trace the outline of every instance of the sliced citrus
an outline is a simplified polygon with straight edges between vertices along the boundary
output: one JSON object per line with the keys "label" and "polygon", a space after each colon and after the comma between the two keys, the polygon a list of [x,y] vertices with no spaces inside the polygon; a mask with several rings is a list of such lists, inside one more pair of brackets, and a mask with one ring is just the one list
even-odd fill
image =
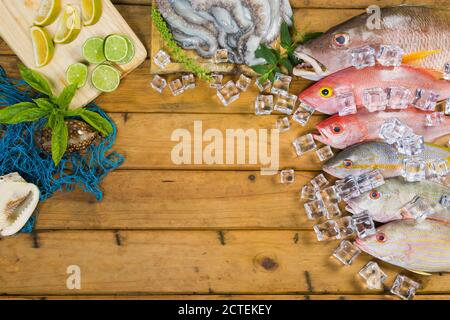
{"label": "sliced citrus", "polygon": [[41,0],[39,8],[37,14],[35,18],[34,24],[40,26],[46,26],[51,24],[56,21],[61,10],[61,0]]}
{"label": "sliced citrus", "polygon": [[135,54],[135,47],[133,43],[129,37],[124,36],[125,41],[126,39],[127,45],[127,54],[125,58],[118,62],[118,64],[126,64],[128,63],[134,58]]}
{"label": "sliced citrus", "polygon": [[48,64],[51,60],[53,56],[54,52],[54,45],[51,38],[50,34],[43,28],[38,26],[33,26],[31,29],[31,35],[33,46],[36,65],[38,67],[42,67]]}
{"label": "sliced citrus", "polygon": [[71,42],[75,40],[78,36],[81,30],[81,17],[79,8],[75,6],[70,5],[66,5],[62,14],[58,28],[55,35],[54,42],[60,44],[66,44]]}
{"label": "sliced citrus", "polygon": [[126,58],[126,57],[128,53],[128,45],[126,40],[123,36],[117,35],[111,35],[106,38],[104,48],[104,53],[107,60],[114,62],[118,62]]}
{"label": "sliced citrus", "polygon": [[110,92],[114,91],[119,87],[121,74],[117,69],[112,66],[108,64],[102,64],[93,69],[91,80],[94,87],[100,91],[105,92]]}
{"label": "sliced citrus", "polygon": [[82,0],[81,3],[82,13],[82,17],[83,23],[85,26],[89,26],[93,25],[97,23],[101,17],[102,13],[102,1],[100,0]]}
{"label": "sliced citrus", "polygon": [[105,62],[106,60],[104,53],[104,39],[100,37],[92,37],[88,39],[87,39],[82,48],[83,56],[89,63],[95,64],[99,64]]}
{"label": "sliced citrus", "polygon": [[81,63],[76,63],[69,66],[66,72],[66,80],[69,85],[73,84],[77,84],[78,89],[79,88],[83,87],[86,83],[88,76],[88,68],[85,64]]}

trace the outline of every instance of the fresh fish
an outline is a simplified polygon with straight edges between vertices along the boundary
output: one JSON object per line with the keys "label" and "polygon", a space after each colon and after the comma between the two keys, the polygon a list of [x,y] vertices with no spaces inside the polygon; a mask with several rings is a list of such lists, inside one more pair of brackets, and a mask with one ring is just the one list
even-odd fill
{"label": "fresh fish", "polygon": [[340,112],[342,107],[337,102],[336,95],[340,93],[353,92],[357,106],[363,106],[363,90],[370,88],[378,88],[387,89],[390,87],[402,87],[410,90],[412,100],[418,88],[429,89],[438,94],[439,94],[439,100],[444,100],[450,97],[450,82],[445,80],[440,80],[437,73],[425,69],[404,65],[397,67],[388,67],[377,65],[376,66],[362,69],[359,70],[353,67],[348,68],[335,73],[321,80],[299,94],[299,100],[303,103],[311,107],[320,112],[327,114],[334,114]]}
{"label": "fresh fish", "polygon": [[349,55],[352,49],[367,45],[371,45],[376,49],[383,44],[399,45],[407,54],[436,50],[440,50],[437,54],[432,54],[417,62],[420,67],[443,72],[445,63],[450,61],[450,21],[448,8],[435,8],[420,6],[397,6],[381,8],[380,23],[380,28],[373,28],[372,22],[374,17],[372,13],[364,13],[332,28],[319,37],[299,46],[295,51],[298,58],[306,63],[295,67],[294,74],[311,80],[318,80],[328,75],[351,66]]}
{"label": "fresh fish", "polygon": [[27,182],[17,173],[13,173],[0,177],[0,236],[4,237],[13,235],[20,231],[29,219],[37,207],[39,200],[40,192],[36,185]]}
{"label": "fresh fish", "polygon": [[[402,178],[398,178],[385,179],[385,184],[375,189],[365,193],[356,198],[347,201],[347,211],[356,214],[364,211],[368,211],[372,218],[376,221],[384,223],[395,220],[403,219],[409,217],[402,217],[399,210],[416,196],[426,199],[436,206],[436,210],[440,213],[446,211],[447,215],[446,221],[450,222],[450,215],[446,209],[438,203],[444,195],[450,196],[450,188],[439,183],[427,180],[414,183],[407,182]],[[431,218],[443,217],[442,216],[431,216]]]}
{"label": "fresh fish", "polygon": [[361,109],[358,113],[345,116],[334,115],[316,125],[320,135],[314,135],[315,139],[321,142],[329,145],[335,148],[342,149],[357,143],[376,140],[380,140],[379,134],[381,127],[387,119],[395,118],[399,119],[402,123],[410,127],[414,133],[423,136],[426,142],[432,142],[441,137],[450,134],[450,117],[444,117],[443,122],[439,125],[430,127],[425,125],[426,116],[429,112],[422,111],[412,107],[404,110],[389,110],[370,113],[365,109]]}
{"label": "fresh fish", "polygon": [[384,225],[377,229],[376,235],[363,239],[358,239],[354,242],[360,249],[370,255],[388,263],[419,273],[450,272],[450,224],[428,219],[418,224],[413,220],[400,220],[391,222]]}
{"label": "fresh fish", "polygon": [[[323,169],[326,172],[338,178],[344,178],[349,175],[358,175],[369,172],[376,169],[380,170],[385,178],[397,177],[401,175],[405,156],[399,153],[394,145],[390,145],[386,143],[373,141],[354,145],[340,152],[324,164]],[[446,160],[450,166],[450,151],[448,148],[426,143],[422,155],[425,161],[440,159]]]}

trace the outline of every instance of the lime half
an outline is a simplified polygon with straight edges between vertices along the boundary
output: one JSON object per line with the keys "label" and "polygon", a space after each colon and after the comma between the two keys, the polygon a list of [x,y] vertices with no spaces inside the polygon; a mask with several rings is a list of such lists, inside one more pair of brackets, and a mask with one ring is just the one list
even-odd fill
{"label": "lime half", "polygon": [[64,9],[63,13],[60,19],[59,25],[54,38],[54,42],[60,44],[67,44],[75,40],[78,36],[81,30],[81,17],[79,8],[75,6],[70,5],[66,5]]}
{"label": "lime half", "polygon": [[92,76],[91,80],[94,87],[99,90],[103,92],[110,92],[114,91],[119,87],[121,74],[117,69],[110,65],[106,64],[102,64],[93,69]]}
{"label": "lime half", "polygon": [[134,58],[135,54],[135,47],[133,43],[129,37],[125,37],[124,35],[124,39],[126,40],[128,49],[127,54],[125,58],[118,62],[118,64],[126,64],[128,63]]}
{"label": "lime half", "polygon": [[128,45],[127,41],[123,36],[117,35],[111,35],[106,38],[104,48],[104,53],[107,60],[114,62],[118,62],[126,58],[128,53]]}
{"label": "lime half", "polygon": [[105,62],[106,60],[104,53],[104,39],[100,37],[94,37],[87,39],[82,48],[83,56],[89,63],[95,64],[99,64]]}
{"label": "lime half", "polygon": [[56,21],[61,10],[61,0],[41,0],[39,8],[35,19],[34,24],[40,26],[46,26],[51,24]]}
{"label": "lime half", "polygon": [[76,63],[69,66],[66,72],[66,80],[69,85],[73,84],[77,84],[78,89],[79,88],[83,87],[86,83],[88,76],[88,68],[85,64],[81,63]]}
{"label": "lime half", "polygon": [[51,60],[53,56],[54,52],[54,45],[50,35],[45,29],[37,26],[33,26],[30,31],[31,31],[31,35],[33,46],[36,65],[38,67],[42,67],[48,64]]}
{"label": "lime half", "polygon": [[82,17],[83,23],[85,26],[89,26],[93,25],[97,23],[101,17],[102,13],[102,0],[82,0],[81,3],[82,13]]}

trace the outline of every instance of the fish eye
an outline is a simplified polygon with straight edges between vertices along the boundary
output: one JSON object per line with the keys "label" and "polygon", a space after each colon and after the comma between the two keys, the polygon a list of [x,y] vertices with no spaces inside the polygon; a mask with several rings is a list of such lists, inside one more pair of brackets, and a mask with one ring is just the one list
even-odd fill
{"label": "fish eye", "polygon": [[343,166],[347,169],[348,169],[352,168],[353,164],[352,160],[348,159],[345,159],[343,162]]}
{"label": "fish eye", "polygon": [[331,131],[333,135],[339,135],[344,133],[344,129],[342,125],[339,123],[333,123],[330,127]]}
{"label": "fish eye", "polygon": [[349,43],[349,41],[350,39],[348,34],[340,33],[339,34],[335,34],[333,38],[333,44],[338,47],[346,47]]}
{"label": "fish eye", "polygon": [[387,239],[386,235],[383,233],[377,233],[376,236],[376,240],[380,243],[384,243]]}
{"label": "fish eye", "polygon": [[380,192],[376,190],[372,190],[369,194],[370,199],[374,200],[378,200],[381,196],[381,193]]}
{"label": "fish eye", "polygon": [[329,87],[324,87],[320,89],[320,95],[325,98],[330,98],[333,94],[333,89]]}

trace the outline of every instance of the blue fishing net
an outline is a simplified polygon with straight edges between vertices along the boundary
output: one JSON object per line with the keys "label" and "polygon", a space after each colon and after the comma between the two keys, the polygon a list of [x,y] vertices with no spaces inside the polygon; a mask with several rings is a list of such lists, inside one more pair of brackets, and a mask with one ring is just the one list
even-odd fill
{"label": "blue fishing net", "polygon": [[[36,184],[41,191],[40,200],[44,201],[50,197],[57,191],[70,191],[77,187],[95,196],[98,201],[102,200],[103,194],[99,184],[108,173],[122,165],[125,157],[115,152],[109,152],[115,142],[117,129],[113,121],[96,104],[90,104],[87,108],[92,111],[97,112],[111,123],[114,129],[113,133],[96,144],[91,145],[83,154],[75,153],[65,156],[57,167],[54,166],[51,155],[40,149],[35,143],[35,135],[43,126],[46,120],[29,123],[23,123],[15,125],[0,125],[0,176],[17,171],[27,182]],[[31,101],[38,96],[24,81],[8,78],[4,69],[0,65],[0,107],[6,106],[25,101]],[[34,214],[21,231],[27,233],[33,230],[35,219]]]}

